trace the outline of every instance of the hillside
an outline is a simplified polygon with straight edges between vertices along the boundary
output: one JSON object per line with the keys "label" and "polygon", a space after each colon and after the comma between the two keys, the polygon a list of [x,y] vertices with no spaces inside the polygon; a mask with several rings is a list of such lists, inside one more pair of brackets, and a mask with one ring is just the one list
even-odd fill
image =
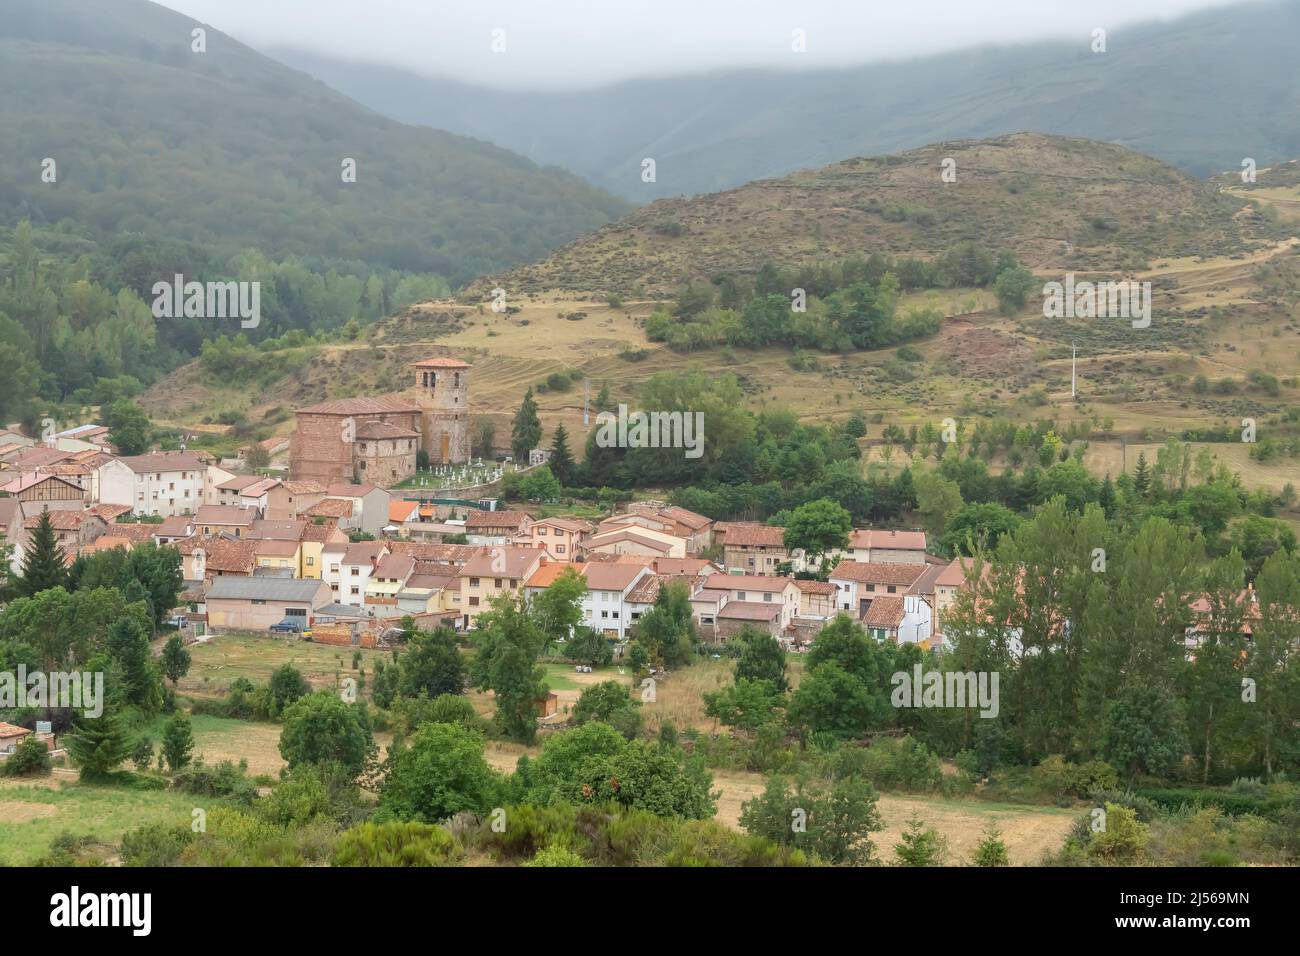
{"label": "hillside", "polygon": [[[144,0],[7,0],[0,22],[0,163],[9,173],[0,184],[0,225],[27,217],[38,225],[68,219],[102,237],[129,231],[235,250],[251,245],[276,258],[292,255],[444,275],[455,285],[481,273],[532,259],[622,213],[627,204],[557,169],[546,169],[503,149],[473,139],[392,121],[207,27],[205,53],[191,50],[193,20]],[[357,160],[356,183],[343,183],[340,166],[346,157]],[[41,182],[43,157],[56,159],[57,183]]]}
{"label": "hillside", "polygon": [[[960,176],[935,222],[885,222],[851,233],[831,211],[849,205],[830,183],[851,181],[858,167],[890,180],[894,197],[937,187],[915,183],[915,163],[884,160],[848,164],[800,177],[795,210],[774,198],[782,187],[762,183],[708,200],[660,203],[518,275],[539,284],[526,292],[522,278],[504,277],[510,311],[503,315],[465,298],[424,303],[378,323],[362,341],[301,351],[251,387],[222,380],[195,363],[180,369],[144,397],[151,414],[170,424],[228,414],[258,437],[291,429],[291,407],[328,398],[406,390],[408,363],[432,354],[454,354],[472,363],[471,412],[491,419],[503,437],[525,389],[534,386],[547,436],[562,422],[572,435],[584,435],[582,381],[631,403],[653,375],[691,369],[736,377],[750,408],[789,407],[807,421],[836,421],[857,413],[869,419],[866,458],[878,466],[884,426],[934,423],[944,417],[1003,416],[1018,421],[1091,422],[1097,430],[1084,459],[1099,475],[1131,469],[1140,450],[1152,458],[1164,435],[1229,428],[1251,415],[1265,428],[1294,429],[1284,418],[1300,401],[1300,242],[1266,189],[1237,200],[1144,157],[1102,145],[1022,135],[1002,141],[916,151],[925,175],[937,177],[937,156],[954,154]],[[628,295],[612,306],[605,296],[541,287],[569,271],[594,281],[605,267],[626,284],[653,273],[667,294],[677,279],[721,267],[736,269],[765,255],[787,264],[785,249],[811,259],[846,252],[941,252],[958,236],[1013,247],[1034,265],[1037,280],[1059,279],[1066,267],[1101,277],[1128,261],[1132,278],[1153,283],[1153,326],[1142,331],[1106,321],[1044,321],[1037,294],[1016,314],[1002,315],[990,288],[941,288],[903,294],[898,308],[936,310],[944,317],[938,332],[902,348],[807,352],[799,363],[789,347],[716,347],[682,353],[646,338],[645,322],[662,300]],[[644,239],[618,231],[667,205],[699,210],[690,224],[717,229],[710,238],[728,258],[694,264],[709,248],[690,237]],[[1255,460],[1248,445],[1219,441],[1210,450],[1249,484],[1279,491],[1294,478],[1294,459]],[[708,222],[714,204],[734,203],[749,190],[768,198],[764,216]],[[1009,194],[994,159],[1017,156],[1030,187]],[[1070,341],[1078,343],[1078,403],[1070,395]],[[1085,215],[1104,217],[1112,229],[1079,226]]]}
{"label": "hillside", "polygon": [[[532,264],[478,282],[479,291],[499,285],[514,294],[556,290],[589,294],[670,296],[690,280],[725,273],[752,276],[765,261],[791,266],[879,253],[931,258],[967,239],[993,249],[1008,249],[1034,269],[1123,271],[1138,268],[1155,257],[1238,255],[1257,240],[1278,234],[1248,203],[1163,163],[1119,146],[1022,132],[991,140],[941,143],[893,156],[855,159],[706,196],[658,200]],[[941,178],[943,160],[955,160],[957,182],[945,183]]]}
{"label": "hillside", "polygon": [[[848,69],[816,70],[816,34],[810,36],[805,70],[786,72],[750,70],[631,81],[593,90],[546,93],[493,90],[373,64],[346,62],[302,51],[277,49],[274,54],[393,118],[484,138],[541,162],[555,163],[633,201],[713,191],[855,156],[897,152],[942,140],[992,137],[1024,129],[1114,142],[1169,162],[1200,176],[1238,167],[1244,155],[1264,164],[1300,155],[1300,127],[1278,119],[1300,115],[1300,75],[1295,68],[1300,22],[1300,1],[1234,4],[1169,21],[1110,30],[1105,55],[1090,52],[1091,36],[977,49]],[[642,158],[657,159],[657,183],[640,181]]]}

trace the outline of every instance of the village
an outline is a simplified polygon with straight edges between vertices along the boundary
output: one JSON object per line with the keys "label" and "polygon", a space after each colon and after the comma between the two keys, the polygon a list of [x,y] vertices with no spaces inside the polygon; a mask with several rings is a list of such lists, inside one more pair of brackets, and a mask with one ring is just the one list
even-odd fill
{"label": "village", "polygon": [[289,455],[280,477],[253,472],[193,449],[117,456],[103,426],[83,424],[35,441],[13,426],[0,437],[0,529],[15,573],[22,567],[28,540],[46,514],[67,560],[146,542],[178,549],[185,586],[171,621],[191,638],[232,631],[286,631],[324,643],[382,646],[404,617],[423,627],[473,631],[476,619],[501,595],[538,594],[567,568],[586,581],[582,623],[607,637],[619,657],[641,616],[653,606],[663,584],[677,580],[688,587],[696,624],[703,640],[721,645],[743,628],[757,628],[793,651],[806,650],[824,625],[841,612],[855,617],[876,639],[941,648],[943,612],[965,580],[962,565],[927,554],[924,531],[854,529],[847,547],[823,556],[835,569],[819,581],[802,550],[787,548],[783,528],[751,522],[723,522],[656,500],[635,500],[600,520],[503,507],[491,480],[466,489],[405,487],[430,448],[427,482],[443,487],[456,475],[500,476],[505,466],[476,467],[468,442],[469,365],[444,356],[415,362],[417,400],[392,397],[341,399],[301,408],[291,440],[267,443]]}

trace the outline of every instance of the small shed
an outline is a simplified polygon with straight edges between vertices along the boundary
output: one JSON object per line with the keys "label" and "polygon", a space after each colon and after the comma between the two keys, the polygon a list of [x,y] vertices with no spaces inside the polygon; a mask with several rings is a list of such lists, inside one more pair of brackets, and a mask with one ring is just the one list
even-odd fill
{"label": "small shed", "polygon": [[536,703],[538,711],[538,716],[544,718],[555,715],[558,711],[558,695],[554,692],[549,692],[545,697],[536,699]]}
{"label": "small shed", "polygon": [[0,722],[0,754],[6,755],[12,754],[25,737],[31,734],[31,730],[4,722]]}

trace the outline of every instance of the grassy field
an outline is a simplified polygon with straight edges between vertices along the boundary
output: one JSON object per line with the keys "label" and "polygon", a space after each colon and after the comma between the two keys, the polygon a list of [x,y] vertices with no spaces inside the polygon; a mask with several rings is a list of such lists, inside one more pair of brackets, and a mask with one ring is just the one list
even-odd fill
{"label": "grassy field", "polygon": [[[201,757],[209,764],[230,760],[237,763],[242,759],[247,761],[249,774],[253,776],[275,776],[285,764],[279,753],[279,742],[282,725],[278,723],[248,721],[205,715],[195,715],[190,718],[194,740],[193,758]],[[141,731],[157,744],[162,740],[164,726],[169,718],[165,716],[159,716]]]}
{"label": "grassy field", "polygon": [[[1001,829],[1013,864],[1025,865],[1037,862],[1044,852],[1058,850],[1078,812],[1049,806],[1011,804],[968,798],[958,799],[882,793],[878,805],[885,828],[873,837],[879,858],[889,860],[910,816],[914,813],[949,839],[951,865],[967,862],[988,823],[993,822]],[[656,683],[656,701],[643,704],[644,725],[654,734],[662,723],[670,720],[679,730],[692,726],[706,733],[719,731],[715,721],[705,715],[701,693],[718,689],[730,682],[733,662],[726,660],[706,660],[672,673]],[[712,770],[718,807],[714,819],[738,830],[743,804],[761,794],[766,781],[763,775],[746,771]],[[488,763],[502,773],[513,773],[520,755],[536,756],[541,748],[501,741],[488,741],[485,754]],[[786,674],[795,687],[803,674],[803,659],[790,655]],[[578,675],[609,680],[609,675]],[[623,678],[631,689],[630,678]]]}
{"label": "grassy field", "polygon": [[351,664],[354,650],[360,650],[362,667],[368,675],[373,673],[376,658],[392,658],[389,651],[345,648],[297,640],[289,641],[264,634],[247,634],[234,633],[214,636],[207,642],[191,645],[192,663],[189,673],[179,683],[179,694],[205,697],[220,696],[236,678],[244,677],[259,685],[265,684],[273,671],[286,664],[294,665],[316,689],[337,687],[336,678],[356,677]]}
{"label": "grassy field", "polygon": [[119,843],[123,833],[149,823],[160,822],[189,823],[197,797],[171,791],[141,791],[47,778],[34,784],[0,779],[0,865],[26,865],[46,853],[53,838],[65,833],[80,837],[89,837],[106,844]]}
{"label": "grassy field", "polygon": [[[146,822],[188,818],[194,798],[169,791],[142,791],[87,785],[56,776],[29,783],[0,780],[0,862],[25,863],[45,852],[52,838],[66,832],[111,844],[119,841],[122,833]],[[1075,814],[1051,807],[1014,806],[969,799],[952,800],[884,794],[878,804],[887,829],[875,838],[880,856],[888,858],[908,817],[914,811],[950,839],[955,862],[969,855],[987,821],[997,821],[1014,863],[1029,863],[1060,843]],[[337,661],[331,648],[226,634],[197,649],[194,674],[201,685],[211,689],[218,681],[201,682],[206,671],[227,682],[237,675],[264,682],[274,668],[289,662],[309,673],[329,676],[329,687]],[[276,777],[285,763],[278,752],[282,725],[199,715],[191,717],[195,742],[194,755],[210,763],[245,760],[251,776]],[[643,704],[644,723],[651,734],[669,720],[680,730],[691,726],[707,733],[719,729],[704,713],[702,694],[727,685],[734,665],[732,661],[707,659],[658,678],[654,700]],[[765,779],[758,773],[714,770],[718,821],[738,829],[742,804],[761,793]],[[570,709],[585,686],[611,679],[623,681],[634,692],[632,678],[611,665],[586,675],[573,672],[570,664],[546,663],[546,678],[561,699],[561,714]],[[512,773],[521,754],[537,755],[539,747],[490,740],[486,746],[487,761],[501,772]],[[796,687],[803,673],[803,659],[793,654],[788,661],[788,678]],[[160,742],[167,718],[159,716],[140,732]],[[491,694],[471,694],[470,699],[485,717],[494,709]],[[381,755],[391,741],[391,734],[375,734]]]}
{"label": "grassy field", "polygon": [[[1012,863],[1018,865],[1036,864],[1044,852],[1058,850],[1079,812],[1053,807],[1010,804],[968,799],[952,799],[906,795],[882,794],[877,805],[885,828],[872,836],[881,860],[892,860],[893,850],[912,814],[918,814],[925,824],[937,830],[949,840],[950,852],[949,863],[955,866],[967,861],[990,821],[1000,828]],[[713,770],[714,790],[717,795],[716,820],[738,830],[743,804],[759,796],[766,784],[762,774],[739,771]],[[486,757],[490,765],[504,773],[513,773],[520,755],[536,756],[540,748],[494,741],[487,744]]]}

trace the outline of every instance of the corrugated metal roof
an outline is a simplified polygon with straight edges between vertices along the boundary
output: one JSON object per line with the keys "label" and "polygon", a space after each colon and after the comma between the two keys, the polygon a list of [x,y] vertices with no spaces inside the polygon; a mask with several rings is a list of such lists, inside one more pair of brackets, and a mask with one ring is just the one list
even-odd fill
{"label": "corrugated metal roof", "polygon": [[318,579],[287,579],[259,577],[222,576],[215,579],[206,595],[207,599],[263,600],[309,602],[315,597],[323,583]]}

